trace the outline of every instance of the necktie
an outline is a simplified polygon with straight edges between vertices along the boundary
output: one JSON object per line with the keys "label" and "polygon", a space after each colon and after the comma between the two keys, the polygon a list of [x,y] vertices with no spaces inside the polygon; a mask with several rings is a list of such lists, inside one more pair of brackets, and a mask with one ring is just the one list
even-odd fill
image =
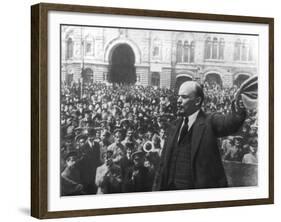
{"label": "necktie", "polygon": [[188,131],[188,117],[187,117],[183,120],[184,122],[184,124],[181,129],[180,134],[178,141],[178,143],[180,143],[184,137],[185,135]]}

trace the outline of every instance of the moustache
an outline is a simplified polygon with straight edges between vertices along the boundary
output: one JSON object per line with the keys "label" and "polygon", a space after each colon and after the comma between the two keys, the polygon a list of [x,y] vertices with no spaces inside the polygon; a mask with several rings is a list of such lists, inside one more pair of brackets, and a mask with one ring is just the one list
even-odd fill
{"label": "moustache", "polygon": [[177,110],[176,114],[179,115],[181,115],[182,114],[181,109],[182,111],[183,107],[181,104],[177,104]]}
{"label": "moustache", "polygon": [[177,109],[180,109],[184,107],[179,103],[177,103]]}

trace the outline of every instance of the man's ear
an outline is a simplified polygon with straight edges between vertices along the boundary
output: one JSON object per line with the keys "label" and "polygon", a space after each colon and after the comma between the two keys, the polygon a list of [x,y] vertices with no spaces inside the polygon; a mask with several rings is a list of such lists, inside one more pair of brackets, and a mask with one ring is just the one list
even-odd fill
{"label": "man's ear", "polygon": [[197,97],[195,103],[196,106],[200,106],[202,98],[201,97]]}

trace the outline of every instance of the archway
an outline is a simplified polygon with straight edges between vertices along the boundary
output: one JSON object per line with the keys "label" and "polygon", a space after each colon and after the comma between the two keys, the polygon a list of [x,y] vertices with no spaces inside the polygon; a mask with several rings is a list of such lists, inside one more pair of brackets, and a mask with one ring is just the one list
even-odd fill
{"label": "archway", "polygon": [[86,84],[93,83],[93,70],[90,68],[87,68],[83,69],[82,73],[83,83]]}
{"label": "archway", "polygon": [[234,80],[233,84],[237,86],[238,87],[240,87],[241,84],[251,76],[247,74],[238,74]]}
{"label": "archway", "polygon": [[222,80],[219,74],[215,73],[210,73],[206,75],[205,78],[205,82],[207,82],[209,86],[210,87],[212,87],[210,88],[218,86],[222,87]]}
{"label": "archway", "polygon": [[134,84],[136,81],[136,73],[134,63],[135,65],[135,57],[134,53],[132,49],[129,45],[125,44],[120,44],[114,49],[113,50],[110,63],[109,77],[109,81],[113,83],[130,84]]}
{"label": "archway", "polygon": [[176,79],[175,88],[176,92],[177,92],[181,85],[182,84],[187,81],[189,81],[193,80],[192,76],[187,74],[179,74],[181,75],[177,75]]}

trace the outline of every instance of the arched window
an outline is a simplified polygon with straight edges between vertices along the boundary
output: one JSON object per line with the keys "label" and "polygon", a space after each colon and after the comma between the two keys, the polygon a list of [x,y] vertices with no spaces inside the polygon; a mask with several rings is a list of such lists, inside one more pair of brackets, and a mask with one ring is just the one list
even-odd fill
{"label": "arched window", "polygon": [[90,42],[86,42],[86,54],[90,54],[91,52],[91,50],[92,46]]}
{"label": "arched window", "polygon": [[92,37],[88,35],[85,39],[84,46],[85,51],[85,55],[94,55],[94,46],[95,42],[93,37],[92,39]]}
{"label": "arched window", "polygon": [[156,45],[153,49],[153,56],[155,57],[159,56],[159,47],[157,46]]}
{"label": "arched window", "polygon": [[218,39],[216,37],[213,39],[212,50],[212,59],[217,59],[218,57],[218,52],[217,54],[218,50]]}
{"label": "arched window", "polygon": [[67,39],[66,48],[66,59],[69,59],[73,57],[73,47],[74,43],[73,45],[73,40],[70,38]]}
{"label": "arched window", "polygon": [[196,42],[192,41],[190,47],[190,62],[193,63],[194,62],[195,54],[195,43]]}
{"label": "arched window", "polygon": [[188,61],[189,63],[189,48],[188,41],[184,41],[184,57],[183,61],[187,63]]}
{"label": "arched window", "polygon": [[182,50],[183,47],[182,46],[182,42],[180,39],[177,43],[177,52],[176,56],[177,54],[176,58],[177,62],[180,62],[178,63],[182,62],[182,53],[183,55]]}
{"label": "arched window", "polygon": [[219,74],[215,73],[210,73],[205,76],[205,80],[209,85],[209,86],[213,87],[220,86],[221,88],[222,84],[222,80]]}
{"label": "arched window", "polygon": [[219,45],[219,59],[222,60],[224,59],[224,47],[225,43],[223,38],[220,38]]}
{"label": "arched window", "polygon": [[152,56],[158,58],[160,57],[160,49],[161,43],[160,39],[156,37],[153,41],[153,45]]}
{"label": "arched window", "polygon": [[241,40],[239,39],[237,39],[235,43],[234,56],[234,60],[240,60],[241,54]]}
{"label": "arched window", "polygon": [[205,42],[205,59],[210,59],[211,57],[211,39],[212,38],[208,37]]}
{"label": "arched window", "polygon": [[241,60],[243,61],[247,61],[247,44],[246,40],[244,40],[242,46],[242,56]]}

